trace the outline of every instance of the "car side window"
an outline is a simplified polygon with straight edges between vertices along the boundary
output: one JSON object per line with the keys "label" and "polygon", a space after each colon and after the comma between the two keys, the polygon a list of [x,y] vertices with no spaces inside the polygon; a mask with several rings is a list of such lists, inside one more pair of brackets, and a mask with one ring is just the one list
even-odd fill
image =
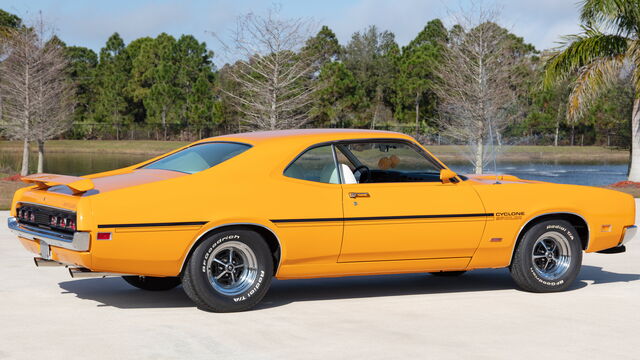
{"label": "car side window", "polygon": [[324,145],[307,150],[301,155],[291,164],[287,168],[284,172],[285,176],[298,179],[323,183],[340,184],[340,177],[336,165],[333,152],[331,145]]}
{"label": "car side window", "polygon": [[412,182],[439,182],[440,166],[429,158],[413,145],[404,142],[382,141],[356,141],[337,145],[338,162],[345,165],[354,173],[358,183]]}

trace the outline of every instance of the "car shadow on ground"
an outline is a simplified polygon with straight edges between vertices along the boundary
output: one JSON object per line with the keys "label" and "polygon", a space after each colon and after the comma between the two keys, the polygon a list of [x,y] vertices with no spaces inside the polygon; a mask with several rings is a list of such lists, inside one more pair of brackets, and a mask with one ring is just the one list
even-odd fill
{"label": "car shadow on ground", "polygon": [[[440,277],[422,274],[386,275],[300,280],[274,280],[268,293],[256,309],[261,309],[281,306],[294,302],[305,301],[361,298],[391,296],[417,295],[502,290],[512,290],[517,291],[507,269],[474,270],[458,277]],[[58,284],[63,293],[98,302],[98,306],[109,306],[126,309],[137,308],[192,307],[193,303],[180,287],[167,291],[159,292],[143,291],[132,287],[119,278],[69,280]],[[599,267],[584,265],[576,281],[568,290],[573,290],[594,285],[621,282],[628,282],[640,280],[640,274],[626,274],[610,272]]]}

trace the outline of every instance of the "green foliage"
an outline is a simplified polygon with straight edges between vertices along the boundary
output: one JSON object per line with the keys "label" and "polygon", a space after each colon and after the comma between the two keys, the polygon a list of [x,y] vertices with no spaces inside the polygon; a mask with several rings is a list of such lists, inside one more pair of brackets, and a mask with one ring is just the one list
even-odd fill
{"label": "green foliage", "polygon": [[68,71],[70,79],[75,85],[76,103],[77,105],[74,114],[74,122],[86,122],[90,117],[92,108],[91,107],[96,98],[95,88],[95,83],[96,68],[98,64],[98,55],[92,50],[87,48],[75,46],[65,47],[66,56],[69,60]]}
{"label": "green foliage", "polygon": [[0,27],[17,28],[23,26],[21,18],[14,14],[12,14],[1,9],[0,10]]}
{"label": "green foliage", "polygon": [[435,68],[441,58],[448,36],[447,30],[438,18],[429,22],[421,32],[407,46],[402,49],[402,54],[399,60],[399,72],[395,85],[395,116],[398,121],[403,122],[415,121],[415,132],[419,132],[420,124],[428,128],[433,128],[432,124],[426,122],[435,116],[437,99],[432,90],[434,83],[437,79]]}
{"label": "green foliage", "polygon": [[[357,31],[344,49],[342,60],[348,70],[353,74],[363,93],[363,101],[359,106],[359,113],[354,114],[354,126],[368,126],[375,127],[375,122],[386,113],[392,113],[387,110],[393,108],[393,101],[395,94],[395,84],[398,74],[398,64],[400,56],[400,50],[395,40],[395,35],[388,31],[379,32],[376,26],[371,26],[361,33]],[[389,115],[384,121],[391,120]]]}
{"label": "green foliage", "polygon": [[314,58],[317,58],[317,60],[319,67],[328,62],[336,61],[340,56],[342,52],[342,49],[334,32],[328,26],[322,26],[321,30],[319,31],[317,35],[307,40],[304,51],[312,53]]}
{"label": "green foliage", "polygon": [[116,129],[116,137],[119,137],[119,130],[122,125],[131,122],[131,114],[127,112],[128,102],[127,84],[131,68],[131,61],[127,53],[124,42],[118,33],[114,33],[108,40],[105,47],[101,49],[95,84],[97,96],[93,111],[93,115],[92,119],[97,122],[104,122],[112,124]]}
{"label": "green foliage", "polygon": [[319,79],[321,85],[319,90],[316,93],[316,100],[311,112],[315,125],[322,127],[352,127],[353,115],[360,105],[364,100],[364,94],[352,72],[348,70],[342,62],[328,62],[321,68]]}
{"label": "green foliage", "polygon": [[[218,69],[213,65],[213,53],[193,36],[183,35],[178,38],[163,33],[154,38],[143,37],[127,43],[115,32],[98,53],[80,46],[67,46],[59,39],[52,39],[64,47],[69,60],[68,77],[76,86],[75,124],[91,125],[73,136],[88,138],[102,135],[89,131],[95,123],[113,130],[112,135],[118,138],[130,126],[148,127],[158,130],[145,135],[154,138],[174,136],[184,129],[200,137],[215,131],[224,132],[239,131],[243,118],[228,96],[238,84],[230,79],[229,72],[236,64],[227,64]],[[552,139],[557,130],[562,143],[568,143],[572,133],[582,135],[589,141],[601,144],[624,145],[621,137],[629,136],[629,123],[634,84],[640,84],[638,28],[640,9],[637,1],[615,0],[585,0],[580,14],[583,28],[582,34],[566,37],[564,50],[553,53],[544,63],[540,60],[538,51],[523,39],[493,23],[482,24],[497,27],[506,35],[508,57],[518,60],[511,85],[517,98],[516,119],[503,132],[506,137],[541,137]],[[322,26],[316,35],[308,39],[301,51],[315,59],[313,75],[296,80],[300,88],[318,85],[308,112],[313,127],[388,127],[423,134],[437,133],[438,101],[434,89],[439,80],[436,71],[447,49],[464,30],[459,24],[447,29],[438,18],[428,22],[415,38],[401,49],[396,42],[394,34],[371,26],[354,34],[344,47],[330,27]],[[16,15],[0,10],[0,29],[22,27],[22,20]],[[580,116],[567,123],[565,114],[573,108],[581,107]],[[623,78],[614,76],[625,62],[632,74]]]}

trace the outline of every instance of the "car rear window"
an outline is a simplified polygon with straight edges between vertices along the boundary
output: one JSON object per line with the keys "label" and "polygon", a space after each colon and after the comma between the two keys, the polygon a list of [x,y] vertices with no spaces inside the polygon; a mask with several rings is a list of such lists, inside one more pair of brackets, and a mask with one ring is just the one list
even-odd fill
{"label": "car rear window", "polygon": [[236,156],[250,148],[250,145],[240,143],[222,142],[212,142],[210,143],[203,143],[192,146],[167,156],[142,167],[144,169],[157,169],[174,171],[192,174],[205,170]]}

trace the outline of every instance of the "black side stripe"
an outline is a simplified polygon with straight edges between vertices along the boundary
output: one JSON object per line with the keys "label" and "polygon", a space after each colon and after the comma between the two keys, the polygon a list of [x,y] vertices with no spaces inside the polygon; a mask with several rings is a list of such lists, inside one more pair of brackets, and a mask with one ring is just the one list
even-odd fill
{"label": "black side stripe", "polygon": [[287,223],[310,222],[324,222],[347,221],[364,221],[387,220],[412,219],[427,219],[450,218],[488,217],[494,216],[494,213],[469,213],[467,214],[448,214],[426,215],[389,216],[371,217],[359,217],[337,218],[317,218],[295,219],[274,219],[269,221],[276,223]]}
{"label": "black side stripe", "polygon": [[106,224],[98,225],[98,228],[117,228],[140,227],[159,227],[182,226],[186,226],[203,225],[207,223],[206,221],[196,221],[192,222],[177,222],[155,223],[143,223],[121,224]]}

